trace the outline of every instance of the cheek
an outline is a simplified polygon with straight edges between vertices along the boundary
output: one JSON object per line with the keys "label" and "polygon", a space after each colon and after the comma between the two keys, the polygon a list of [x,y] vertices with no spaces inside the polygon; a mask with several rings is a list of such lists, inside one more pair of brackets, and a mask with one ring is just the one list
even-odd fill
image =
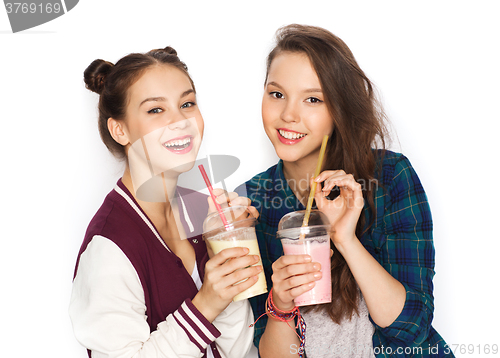
{"label": "cheek", "polygon": [[328,117],[328,122],[326,126],[327,130],[327,131],[331,137],[331,135],[334,129],[333,119],[330,117]]}
{"label": "cheek", "polygon": [[134,143],[143,136],[143,135],[137,125],[136,125],[132,123],[128,123],[124,128],[125,131],[128,137],[129,142],[132,144]]}
{"label": "cheek", "polygon": [[146,120],[146,118],[139,118],[141,119],[135,121],[129,126],[130,132],[132,136],[136,140],[137,140],[146,136],[157,130],[163,127],[158,125],[153,125]]}
{"label": "cheek", "polygon": [[203,138],[204,132],[204,121],[202,117],[200,115],[196,122],[197,124],[199,133],[201,138]]}
{"label": "cheek", "polygon": [[316,122],[321,124],[321,128],[323,132],[325,132],[329,133],[329,136],[332,132],[334,127],[333,120],[328,111],[324,111],[324,112],[320,114],[317,118]]}
{"label": "cheek", "polygon": [[272,122],[275,114],[275,108],[270,104],[268,100],[264,99],[263,98],[262,107],[262,117],[264,125],[268,124]]}

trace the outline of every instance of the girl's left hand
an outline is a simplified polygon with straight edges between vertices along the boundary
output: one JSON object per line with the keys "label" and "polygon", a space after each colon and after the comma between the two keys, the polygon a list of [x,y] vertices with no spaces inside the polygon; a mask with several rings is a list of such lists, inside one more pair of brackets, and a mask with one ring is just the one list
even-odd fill
{"label": "girl's left hand", "polygon": [[[324,171],[318,177],[311,179],[311,185],[314,179],[317,183],[315,195],[315,199],[318,209],[328,217],[332,230],[330,237],[335,245],[341,245],[356,239],[355,231],[358,220],[364,205],[364,199],[362,193],[362,187],[354,178],[352,174],[347,174],[342,170]],[[340,190],[340,195],[332,201],[324,197],[329,195],[331,191],[336,185]],[[322,190],[321,183],[325,183]]]}

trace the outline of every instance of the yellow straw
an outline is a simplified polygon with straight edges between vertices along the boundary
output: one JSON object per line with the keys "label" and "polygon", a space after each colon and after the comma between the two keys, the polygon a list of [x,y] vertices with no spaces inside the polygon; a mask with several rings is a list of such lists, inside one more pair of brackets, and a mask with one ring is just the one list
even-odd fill
{"label": "yellow straw", "polygon": [[[309,195],[305,215],[303,221],[302,227],[307,227],[313,202],[317,184],[317,182],[313,181],[311,189]],[[326,150],[326,146],[328,141],[328,135],[324,135],[323,139],[316,168],[314,175],[315,179],[320,173],[323,163],[324,155]],[[301,234],[299,239],[304,239],[306,234]]]}

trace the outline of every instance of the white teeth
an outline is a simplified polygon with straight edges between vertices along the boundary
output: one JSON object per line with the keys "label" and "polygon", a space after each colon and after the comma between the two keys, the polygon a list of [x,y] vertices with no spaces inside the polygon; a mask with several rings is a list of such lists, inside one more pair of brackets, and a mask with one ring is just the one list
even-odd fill
{"label": "white teeth", "polygon": [[175,140],[164,143],[164,146],[167,147],[186,146],[191,142],[191,137],[186,138],[181,140]]}
{"label": "white teeth", "polygon": [[298,139],[299,139],[305,136],[306,134],[297,133],[293,132],[283,131],[285,130],[279,130],[280,135],[287,139],[293,140]]}

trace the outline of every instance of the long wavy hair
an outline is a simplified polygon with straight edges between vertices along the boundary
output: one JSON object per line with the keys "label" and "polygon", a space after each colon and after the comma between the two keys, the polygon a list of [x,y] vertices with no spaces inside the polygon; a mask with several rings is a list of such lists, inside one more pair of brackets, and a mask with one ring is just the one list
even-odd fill
{"label": "long wavy hair", "polygon": [[[378,156],[383,156],[388,136],[385,114],[374,92],[374,86],[360,68],[348,46],[339,38],[328,31],[319,27],[292,24],[281,28],[276,32],[276,45],[269,54],[267,60],[267,74],[275,57],[284,52],[302,53],[307,55],[319,79],[326,104],[334,124],[333,134],[328,142],[323,170],[343,170],[354,177],[362,186],[366,206],[357,223],[356,234],[359,239],[373,223],[375,206],[374,201],[374,188],[371,184],[376,182],[374,176]],[[332,303],[308,307],[304,310],[326,310],[334,322],[339,323],[345,318],[350,319],[354,313],[358,313],[358,302],[360,294],[357,284],[343,256],[337,250],[331,259]],[[369,220],[365,220],[365,210],[368,210]]]}

